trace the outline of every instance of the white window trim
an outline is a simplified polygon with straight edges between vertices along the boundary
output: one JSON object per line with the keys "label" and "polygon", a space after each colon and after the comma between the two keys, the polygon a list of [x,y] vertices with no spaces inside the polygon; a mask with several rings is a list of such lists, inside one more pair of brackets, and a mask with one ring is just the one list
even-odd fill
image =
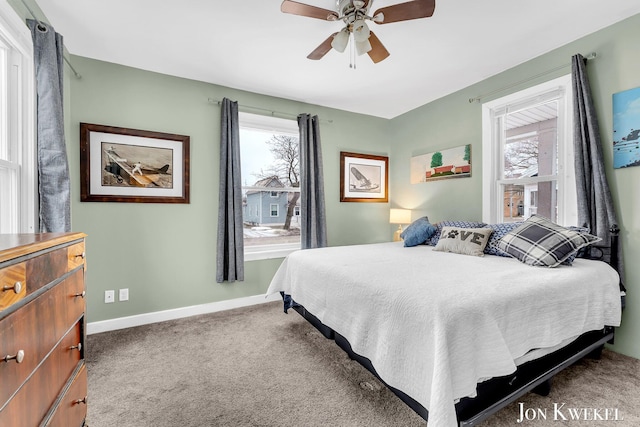
{"label": "white window trim", "polygon": [[16,71],[9,76],[21,87],[19,93],[10,94],[11,111],[9,121],[13,124],[10,138],[14,139],[16,147],[20,147],[20,184],[18,190],[19,194],[20,212],[16,231],[23,233],[32,233],[36,231],[37,207],[37,175],[35,131],[35,74],[33,62],[33,45],[31,33],[22,20],[8,3],[0,1],[0,36],[11,44],[11,47],[19,53],[20,59],[12,68]]}
{"label": "white window trim", "polygon": [[[482,213],[483,222],[495,224],[498,220],[498,213],[502,207],[502,202],[498,196],[498,183],[501,172],[500,168],[502,155],[498,129],[494,126],[497,113],[510,105],[526,99],[541,97],[553,91],[561,90],[564,94],[559,103],[559,114],[557,126],[558,134],[567,144],[558,144],[559,167],[557,177],[559,182],[558,199],[558,223],[565,225],[577,225],[577,209],[575,183],[575,169],[573,159],[573,127],[567,123],[567,119],[571,122],[573,115],[573,101],[571,75],[569,74],[483,104],[482,108],[483,178],[483,186],[482,198],[483,202]],[[532,177],[531,182],[538,181]],[[519,180],[524,184],[526,180]]]}
{"label": "white window trim", "polygon": [[[280,209],[279,204],[275,203],[270,203],[269,212],[270,210],[270,217],[275,218],[280,216]],[[275,208],[276,213],[274,216],[274,206]]]}
{"label": "white window trim", "polygon": [[[239,112],[239,118],[240,128],[251,129],[262,131],[272,131],[276,133],[293,135],[299,137],[299,128],[297,122],[294,120],[254,114],[243,112]],[[244,261],[253,261],[280,258],[284,258],[291,253],[301,249],[301,243],[285,243],[287,244],[253,245],[244,247]],[[278,188],[278,191],[300,191],[299,188],[284,187],[286,188]],[[255,187],[255,190],[264,191],[264,187]],[[243,188],[252,189],[252,187],[243,186]],[[262,204],[261,202],[258,209],[262,209]]]}

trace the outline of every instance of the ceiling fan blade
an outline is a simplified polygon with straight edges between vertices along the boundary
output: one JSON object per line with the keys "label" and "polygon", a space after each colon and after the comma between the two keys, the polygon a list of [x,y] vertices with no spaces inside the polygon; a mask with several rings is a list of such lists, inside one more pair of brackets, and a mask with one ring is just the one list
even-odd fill
{"label": "ceiling fan blade", "polygon": [[338,33],[336,32],[330,36],[324,41],[313,51],[306,57],[309,59],[318,60],[324,57],[332,48],[331,44],[334,38]]}
{"label": "ceiling fan blade", "polygon": [[387,58],[390,54],[372,30],[370,33],[369,42],[372,48],[369,52],[367,52],[373,62],[377,63]]}
{"label": "ceiling fan blade", "polygon": [[[384,24],[422,18],[429,17],[433,15],[435,8],[435,0],[413,0],[407,2],[381,8],[375,11],[372,16],[374,17],[373,21],[379,24]],[[380,14],[382,14],[382,19],[375,19]]]}
{"label": "ceiling fan blade", "polygon": [[334,11],[289,0],[284,0],[281,5],[281,12],[319,19],[332,21],[338,19],[338,14]]}

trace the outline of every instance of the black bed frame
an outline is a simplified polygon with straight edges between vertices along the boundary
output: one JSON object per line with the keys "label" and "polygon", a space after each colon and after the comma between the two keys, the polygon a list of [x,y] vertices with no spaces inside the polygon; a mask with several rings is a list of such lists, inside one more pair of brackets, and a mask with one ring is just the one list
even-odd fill
{"label": "black bed frame", "polygon": [[[496,377],[478,384],[476,398],[462,398],[455,406],[459,427],[474,426],[531,391],[544,396],[549,394],[551,386],[551,379],[559,372],[585,357],[599,358],[605,343],[614,343],[614,327],[607,326],[601,330],[587,332],[567,346],[545,356],[520,365],[514,373],[501,377]],[[335,340],[336,344],[346,352],[351,359],[355,360],[377,377],[381,381],[395,394],[425,420],[428,420],[428,409],[400,390],[390,386],[381,379],[369,359],[354,352],[346,338],[324,324],[301,305],[296,304],[292,307],[327,338]],[[609,249],[617,247],[619,230],[615,224],[611,229],[611,237],[610,246],[593,246],[579,255],[580,257],[605,261],[615,268],[617,264],[617,252]],[[622,307],[624,307],[624,293],[622,293]],[[622,281],[619,288],[624,291]]]}

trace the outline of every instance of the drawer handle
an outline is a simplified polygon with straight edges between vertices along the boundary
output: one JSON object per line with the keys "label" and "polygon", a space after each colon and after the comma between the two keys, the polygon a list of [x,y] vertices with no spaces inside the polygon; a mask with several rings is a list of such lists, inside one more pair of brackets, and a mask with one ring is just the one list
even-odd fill
{"label": "drawer handle", "polygon": [[82,349],[82,343],[78,343],[77,345],[71,346],[70,345],[69,350],[73,350],[78,349],[76,350],[81,351]]}
{"label": "drawer handle", "polygon": [[76,297],[79,297],[84,298],[86,294],[86,291],[82,291],[81,293],[77,293],[72,296]]}
{"label": "drawer handle", "polygon": [[84,398],[73,401],[73,404],[87,404],[87,396],[84,397]]}
{"label": "drawer handle", "polygon": [[84,251],[80,254],[76,254],[75,257],[76,258],[81,257],[79,258],[85,259],[86,257],[86,253]]}
{"label": "drawer handle", "polygon": [[19,294],[22,290],[23,286],[21,282],[20,281],[16,281],[13,286],[9,286],[7,285],[3,286],[2,291],[5,292],[11,290],[13,290],[15,294]]}
{"label": "drawer handle", "polygon": [[8,362],[15,359],[16,363],[22,363],[24,359],[24,352],[23,350],[19,350],[16,355],[13,356],[7,355],[2,359],[6,362]]}

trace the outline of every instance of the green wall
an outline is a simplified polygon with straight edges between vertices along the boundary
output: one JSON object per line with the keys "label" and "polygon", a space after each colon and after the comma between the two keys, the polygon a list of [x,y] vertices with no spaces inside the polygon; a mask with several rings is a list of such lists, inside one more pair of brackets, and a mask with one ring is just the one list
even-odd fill
{"label": "green wall", "polygon": [[[433,222],[444,219],[482,219],[482,103],[468,103],[470,98],[497,91],[491,98],[487,97],[483,101],[488,101],[562,75],[570,73],[571,56],[579,52],[585,56],[592,52],[597,52],[597,58],[588,62],[588,72],[599,121],[607,174],[618,216],[626,266],[627,306],[623,314],[622,327],[618,330],[614,350],[640,359],[640,265],[636,261],[640,256],[640,194],[637,184],[640,180],[640,167],[612,169],[612,94],[640,86],[640,57],[638,47],[640,36],[640,14],[585,37],[476,84],[411,111],[392,120],[390,126],[392,136],[390,189],[393,205],[414,209],[429,216]],[[409,160],[413,156],[468,143],[472,144],[473,174],[471,178],[411,185],[409,179]],[[499,90],[564,65],[568,64],[565,68],[504,91]]]}
{"label": "green wall", "polygon": [[[217,284],[215,280],[219,161],[220,107],[207,99],[221,100],[224,96],[248,106],[270,109],[295,115],[304,112],[318,114],[322,121],[321,128],[329,237],[329,245],[366,243],[389,240],[388,204],[339,203],[339,152],[343,150],[388,155],[387,120],[278,99],[76,56],[70,59],[82,79],[71,78],[70,114],[67,119],[71,125],[67,140],[72,181],[72,213],[73,229],[87,233],[88,273],[88,322],[255,295],[264,293],[281,259],[246,262],[244,282]],[[190,135],[191,167],[190,205],[80,202],[79,126],[81,122],[186,135]],[[130,301],[107,304],[103,302],[104,290],[129,288]]]}

